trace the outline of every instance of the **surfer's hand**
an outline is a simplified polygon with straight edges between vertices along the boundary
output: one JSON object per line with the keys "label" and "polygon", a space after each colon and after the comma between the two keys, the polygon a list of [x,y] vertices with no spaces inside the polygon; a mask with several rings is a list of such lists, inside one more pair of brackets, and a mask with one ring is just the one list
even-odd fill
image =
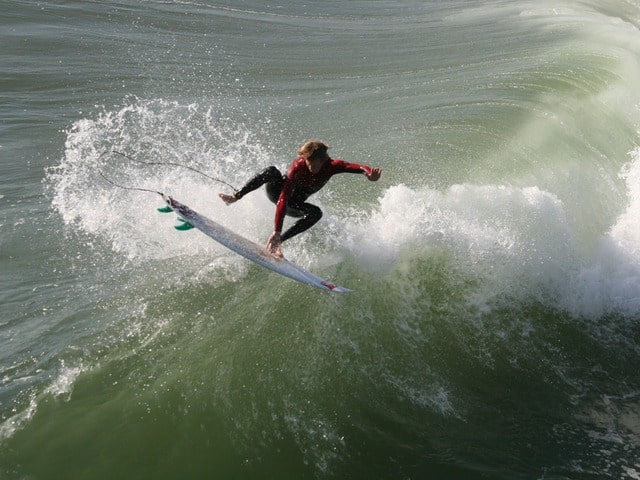
{"label": "surfer's hand", "polygon": [[283,258],[283,254],[281,248],[281,239],[280,232],[274,231],[269,238],[267,244],[266,249],[267,247],[268,252],[276,256],[276,257]]}
{"label": "surfer's hand", "polygon": [[380,177],[382,172],[381,168],[377,167],[370,170],[372,171],[367,175],[367,178],[371,181],[377,181]]}

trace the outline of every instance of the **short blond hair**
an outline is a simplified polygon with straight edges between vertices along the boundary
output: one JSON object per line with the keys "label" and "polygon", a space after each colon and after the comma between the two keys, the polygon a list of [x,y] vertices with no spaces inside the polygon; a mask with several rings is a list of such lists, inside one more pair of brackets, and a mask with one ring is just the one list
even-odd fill
{"label": "short blond hair", "polygon": [[298,154],[310,160],[322,156],[327,156],[327,152],[330,147],[323,142],[318,140],[312,140],[308,141],[298,149]]}

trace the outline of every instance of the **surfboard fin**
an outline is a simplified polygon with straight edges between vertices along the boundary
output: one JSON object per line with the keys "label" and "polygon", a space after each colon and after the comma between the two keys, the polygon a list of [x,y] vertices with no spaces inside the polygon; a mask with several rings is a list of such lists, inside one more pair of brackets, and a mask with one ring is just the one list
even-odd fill
{"label": "surfboard fin", "polygon": [[165,207],[161,207],[157,208],[157,211],[163,213],[169,213],[173,211],[171,207],[167,206],[163,206]]}
{"label": "surfboard fin", "polygon": [[182,222],[178,225],[174,226],[175,229],[182,231],[186,231],[194,228],[194,226],[190,223],[184,219],[180,217],[178,217],[179,222]]}
{"label": "surfboard fin", "polygon": [[175,230],[186,231],[194,228],[194,226],[187,222],[186,222],[179,225],[174,226]]}

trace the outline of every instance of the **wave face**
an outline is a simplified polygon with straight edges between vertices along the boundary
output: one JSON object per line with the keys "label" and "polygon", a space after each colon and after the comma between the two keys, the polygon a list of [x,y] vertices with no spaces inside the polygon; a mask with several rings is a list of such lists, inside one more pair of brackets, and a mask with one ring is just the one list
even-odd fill
{"label": "wave face", "polygon": [[[115,470],[128,478],[522,478],[640,478],[640,380],[637,363],[640,347],[640,92],[640,7],[633,2],[324,2],[319,5],[228,0],[224,2],[162,1],[56,5],[13,2],[0,30],[8,63],[0,144],[8,162],[0,184],[2,289],[0,312],[0,476],[8,478],[112,478]],[[284,244],[287,258],[356,292],[337,296],[314,290],[251,264],[197,232],[175,231],[176,217],[157,213],[162,191],[252,240],[264,243],[272,227],[274,207],[260,190],[227,207],[216,197],[270,164],[285,170],[299,145],[311,137],[328,141],[332,157],[383,167],[383,177],[374,184],[357,175],[338,175],[311,199],[325,214],[318,226]]]}

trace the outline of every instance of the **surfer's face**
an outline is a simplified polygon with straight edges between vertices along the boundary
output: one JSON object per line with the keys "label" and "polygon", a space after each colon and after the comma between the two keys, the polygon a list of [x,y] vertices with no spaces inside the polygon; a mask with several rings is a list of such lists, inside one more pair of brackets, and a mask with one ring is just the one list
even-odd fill
{"label": "surfer's face", "polygon": [[313,174],[317,174],[321,170],[325,163],[329,160],[329,156],[325,154],[321,156],[316,156],[306,159],[306,164],[309,170]]}

